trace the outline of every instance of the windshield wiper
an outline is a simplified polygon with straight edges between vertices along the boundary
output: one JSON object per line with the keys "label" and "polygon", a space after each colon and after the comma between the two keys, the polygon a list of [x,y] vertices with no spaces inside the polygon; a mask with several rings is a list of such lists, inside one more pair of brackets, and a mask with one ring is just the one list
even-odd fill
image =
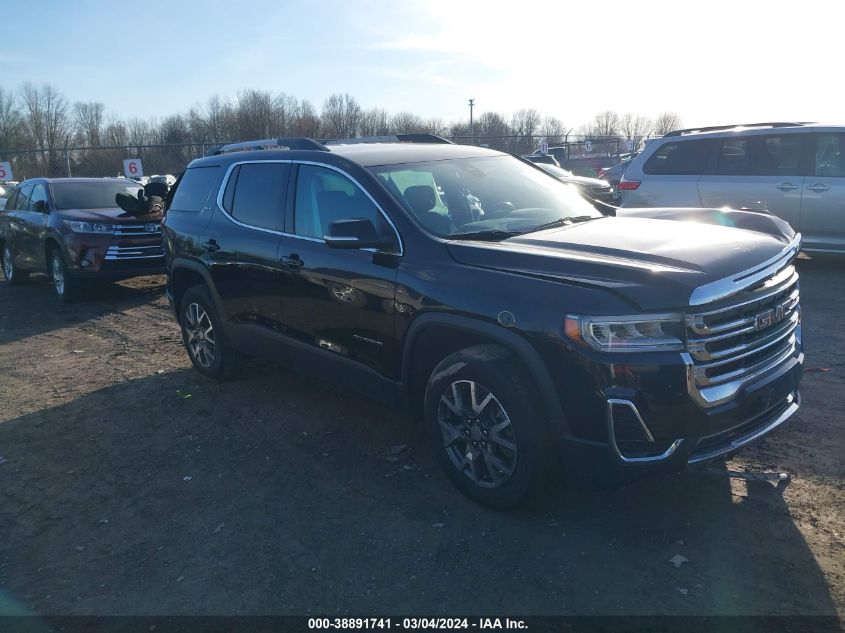
{"label": "windshield wiper", "polygon": [[495,241],[502,240],[519,234],[519,232],[506,231],[495,229],[484,230],[461,233],[452,234],[445,236],[449,239],[457,239]]}
{"label": "windshield wiper", "polygon": [[520,234],[530,233],[572,224],[597,219],[602,216],[581,215],[583,216],[573,216],[564,218],[560,218],[553,221],[542,224],[520,232]]}

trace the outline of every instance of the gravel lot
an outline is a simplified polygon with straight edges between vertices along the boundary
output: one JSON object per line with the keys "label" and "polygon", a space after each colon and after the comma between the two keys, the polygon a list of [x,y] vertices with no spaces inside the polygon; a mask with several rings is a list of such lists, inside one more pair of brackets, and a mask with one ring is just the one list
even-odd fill
{"label": "gravel lot", "polygon": [[[832,260],[801,260],[807,366],[801,414],[781,431],[727,461],[677,475],[643,479],[612,492],[553,483],[547,500],[517,513],[499,514],[473,505],[454,490],[424,449],[410,420],[363,399],[253,360],[236,380],[219,385],[204,380],[191,369],[163,295],[163,277],[147,277],[102,287],[89,301],[67,307],[56,303],[45,280],[14,288],[0,281],[0,611],[18,608],[44,614],[449,614],[845,614],[845,327],[845,262]],[[724,470],[789,472],[788,483],[728,478]],[[668,561],[678,553],[690,561],[677,568]]]}

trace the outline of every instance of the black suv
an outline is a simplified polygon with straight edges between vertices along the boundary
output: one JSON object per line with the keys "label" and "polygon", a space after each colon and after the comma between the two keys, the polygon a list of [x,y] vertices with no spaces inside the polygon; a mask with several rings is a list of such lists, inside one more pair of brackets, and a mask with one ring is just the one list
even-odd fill
{"label": "black suv", "polygon": [[192,163],[180,179],[167,212],[163,234],[168,270],[168,289],[192,363],[205,376],[219,379],[237,352],[283,361],[332,383],[348,385],[417,414],[431,432],[439,459],[451,479],[467,496],[494,507],[512,506],[542,483],[549,464],[617,464],[624,468],[675,468],[725,454],[778,427],[797,411],[803,360],[797,274],[793,265],[801,237],[774,216],[743,211],[683,210],[696,224],[681,222],[672,209],[620,210],[618,217],[604,216],[564,184],[529,163],[499,152],[416,135],[387,141],[322,144],[306,138],[232,144]]}

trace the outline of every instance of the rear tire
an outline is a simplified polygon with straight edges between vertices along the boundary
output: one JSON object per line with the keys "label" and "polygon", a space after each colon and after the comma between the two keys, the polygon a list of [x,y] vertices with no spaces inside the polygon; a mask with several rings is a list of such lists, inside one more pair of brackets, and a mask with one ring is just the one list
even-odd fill
{"label": "rear tire", "polygon": [[59,300],[65,303],[72,303],[79,299],[81,292],[82,281],[72,276],[68,272],[68,268],[63,256],[58,248],[54,248],[50,251],[49,260],[49,269],[50,277]]}
{"label": "rear tire", "polygon": [[506,348],[496,345],[480,345],[455,352],[439,363],[429,378],[425,396],[425,422],[439,462],[457,488],[468,497],[481,504],[496,509],[507,509],[521,504],[535,493],[547,474],[549,459],[549,435],[547,418],[523,367]]}
{"label": "rear tire", "polygon": [[29,278],[29,272],[23,271],[15,264],[12,247],[4,243],[0,258],[2,261],[2,265],[4,276],[7,282],[13,285],[18,285],[26,282]]}
{"label": "rear tire", "polygon": [[203,285],[197,285],[187,290],[180,303],[179,318],[183,342],[189,357],[195,369],[204,376],[213,380],[220,380],[226,377],[226,371],[234,356],[223,336],[221,323],[207,287]]}

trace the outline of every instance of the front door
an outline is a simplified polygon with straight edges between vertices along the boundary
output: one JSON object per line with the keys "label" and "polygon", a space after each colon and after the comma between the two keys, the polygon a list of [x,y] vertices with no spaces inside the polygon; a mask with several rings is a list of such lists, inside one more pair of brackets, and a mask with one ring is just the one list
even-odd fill
{"label": "front door", "polygon": [[799,230],[803,181],[803,164],[808,134],[746,135],[721,139],[715,166],[714,173],[701,176],[698,185],[702,206],[708,208],[737,208],[765,209],[790,223],[793,228]]}
{"label": "front door", "polygon": [[[354,182],[341,172],[325,166],[302,164],[297,167],[292,216],[287,227],[288,236],[282,237],[279,254],[292,276],[291,282],[283,287],[283,311],[287,334],[311,346],[324,349],[367,367],[388,378],[395,377],[394,356],[394,300],[400,243],[398,236],[372,199]],[[394,253],[377,253],[370,250],[342,250],[328,247],[323,239],[332,220],[369,218],[381,233],[395,238],[396,245]]]}
{"label": "front door", "polygon": [[49,205],[47,189],[45,183],[35,183],[30,198],[28,210],[19,212],[25,219],[22,224],[23,228],[21,251],[27,256],[26,267],[31,270],[44,271],[47,266],[46,258],[45,239],[49,213]]}
{"label": "front door", "polygon": [[814,136],[814,165],[810,175],[805,179],[800,224],[804,246],[809,249],[845,251],[845,134],[837,133],[821,133]]}

